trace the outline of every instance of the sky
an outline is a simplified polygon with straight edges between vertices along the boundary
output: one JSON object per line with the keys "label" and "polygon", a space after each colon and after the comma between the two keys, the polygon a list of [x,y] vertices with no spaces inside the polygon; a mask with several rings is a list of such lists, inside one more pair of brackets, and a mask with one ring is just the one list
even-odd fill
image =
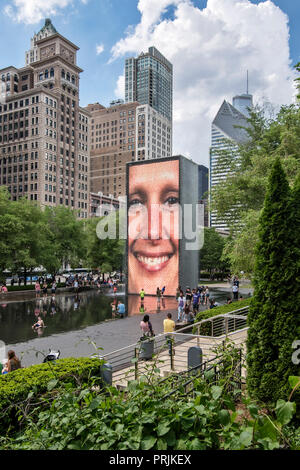
{"label": "sky", "polygon": [[208,166],[211,129],[211,123],[224,99],[231,102],[234,95],[246,92],[246,75],[249,70],[249,91],[254,97],[254,102],[259,104],[270,102],[278,110],[280,105],[294,103],[295,95],[294,81],[295,75],[294,65],[300,61],[300,6],[297,0],[0,0],[0,69],[12,65],[19,68],[25,65],[25,51],[30,48],[30,38],[43,27],[45,17],[50,17],[58,32],[79,46],[77,63],[85,71],[81,74],[80,89],[80,105],[85,106],[89,103],[99,102],[107,107],[113,99],[124,98],[124,65],[126,57],[136,56],[150,46],[156,46],[173,64],[174,69],[173,112],[173,154],[186,155],[198,163]]}

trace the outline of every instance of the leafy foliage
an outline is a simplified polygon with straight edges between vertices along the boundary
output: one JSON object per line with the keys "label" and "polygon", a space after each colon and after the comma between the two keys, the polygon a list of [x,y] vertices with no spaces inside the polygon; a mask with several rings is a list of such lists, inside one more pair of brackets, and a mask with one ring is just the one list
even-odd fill
{"label": "leafy foliage", "polygon": [[273,410],[263,410],[255,403],[246,398],[237,403],[231,389],[225,386],[229,379],[225,377],[217,384],[196,378],[194,395],[189,397],[164,398],[169,391],[169,384],[160,382],[152,375],[152,381],[144,380],[130,382],[127,390],[122,392],[112,387],[100,390],[95,387],[92,378],[80,387],[73,384],[61,385],[55,380],[48,381],[48,394],[30,413],[24,404],[20,414],[21,428],[19,432],[0,436],[0,449],[51,450],[195,450],[220,449],[231,450],[292,448],[291,441],[297,449],[297,439],[292,439],[297,432],[292,427],[288,428],[295,414],[295,402],[279,400]]}
{"label": "leafy foliage", "polygon": [[225,244],[225,239],[213,228],[204,228],[204,244],[200,252],[200,266],[201,270],[208,270],[211,276],[213,271],[218,271],[225,272],[228,268],[228,262],[222,258],[222,255]]}
{"label": "leafy foliage", "polygon": [[300,298],[299,285],[300,263],[298,240],[300,228],[299,219],[299,189],[297,184],[292,195],[279,158],[275,162],[270,178],[264,206],[260,219],[259,240],[256,250],[256,265],[254,281],[255,290],[248,317],[249,328],[247,345],[248,353],[248,360],[247,381],[249,393],[258,400],[273,401],[286,398],[288,393],[287,382],[289,375],[297,375],[297,367],[292,361],[292,342],[300,337],[300,321],[298,312]]}

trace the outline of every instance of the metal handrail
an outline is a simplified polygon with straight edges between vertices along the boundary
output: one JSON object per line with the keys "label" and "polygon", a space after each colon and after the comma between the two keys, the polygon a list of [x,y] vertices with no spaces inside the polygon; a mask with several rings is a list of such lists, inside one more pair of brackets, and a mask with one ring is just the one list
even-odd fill
{"label": "metal handrail", "polygon": [[[244,322],[247,320],[247,316],[240,314],[248,312],[248,306],[223,314],[208,318],[194,324],[190,324],[176,331],[168,333],[160,333],[155,338],[155,345],[156,351],[163,346],[165,350],[163,341],[172,336],[176,341],[177,339],[176,345],[184,344],[187,342],[196,338],[199,346],[200,340],[204,338],[210,340],[221,339],[223,335],[226,337],[235,334],[237,331],[242,332],[248,330],[248,327],[241,327],[241,325],[235,325],[240,320]],[[135,358],[138,357],[136,352],[140,345],[140,341],[130,345],[100,356],[104,360],[112,362],[116,372],[125,368],[132,363],[133,353]],[[227,321],[234,320],[234,331],[228,331],[228,324],[223,333],[223,325],[215,326],[214,331],[217,327],[216,335],[195,335],[190,333],[188,334],[184,333],[186,330],[191,328],[191,326],[200,329],[201,325],[208,322],[217,322],[222,319]],[[172,355],[171,358],[171,370],[173,370],[174,360]],[[177,362],[183,362],[181,359],[177,358]],[[217,332],[222,332],[219,336]],[[134,368],[138,368],[136,364]]]}

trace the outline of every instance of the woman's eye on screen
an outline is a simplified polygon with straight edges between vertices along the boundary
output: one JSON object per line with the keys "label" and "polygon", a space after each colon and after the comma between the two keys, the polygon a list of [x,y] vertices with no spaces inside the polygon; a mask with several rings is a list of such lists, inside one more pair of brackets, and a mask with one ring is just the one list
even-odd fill
{"label": "woman's eye on screen", "polygon": [[142,208],[144,205],[142,201],[138,199],[134,199],[130,201],[129,202],[129,206],[128,204],[129,210],[132,209]]}
{"label": "woman's eye on screen", "polygon": [[171,197],[168,197],[164,203],[164,205],[171,206],[172,206],[179,203],[179,198],[174,196],[169,196]]}

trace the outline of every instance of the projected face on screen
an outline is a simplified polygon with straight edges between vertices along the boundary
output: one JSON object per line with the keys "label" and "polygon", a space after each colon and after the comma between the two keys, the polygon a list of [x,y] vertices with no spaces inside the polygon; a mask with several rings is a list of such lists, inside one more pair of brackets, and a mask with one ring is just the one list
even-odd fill
{"label": "projected face on screen", "polygon": [[167,161],[133,165],[129,167],[128,219],[128,294],[139,294],[142,288],[148,295],[155,295],[158,286],[161,290],[165,285],[165,295],[175,295],[178,284],[179,260],[179,160],[174,160]]}

